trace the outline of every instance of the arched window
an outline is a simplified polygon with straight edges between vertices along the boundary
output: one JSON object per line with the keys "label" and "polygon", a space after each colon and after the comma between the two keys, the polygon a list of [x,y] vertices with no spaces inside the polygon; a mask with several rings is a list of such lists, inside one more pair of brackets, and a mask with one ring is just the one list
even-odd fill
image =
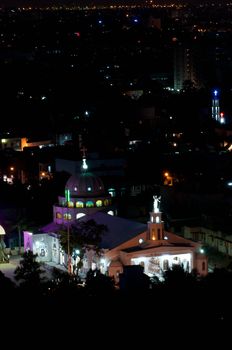
{"label": "arched window", "polygon": [[92,201],[88,201],[87,200],[86,205],[87,208],[94,207],[94,202]]}
{"label": "arched window", "polygon": [[78,219],[86,215],[87,214],[81,213],[77,213],[76,218],[77,219]]}
{"label": "arched window", "polygon": [[72,218],[72,217],[70,213],[64,213],[64,219],[67,220],[71,220]]}
{"label": "arched window", "polygon": [[81,201],[77,201],[76,203],[76,207],[79,208],[83,208],[84,207],[84,203]]}
{"label": "arched window", "polygon": [[107,199],[104,200],[104,205],[107,206],[109,206],[109,200]]}
{"label": "arched window", "polygon": [[73,201],[69,201],[68,203],[68,207],[69,207],[73,208],[74,206],[74,202]]}
{"label": "arched window", "polygon": [[56,213],[56,218],[58,219],[62,219],[62,214],[59,212]]}
{"label": "arched window", "polygon": [[99,207],[103,206],[102,205],[102,200],[97,200],[96,202],[96,206]]}
{"label": "arched window", "polygon": [[113,216],[114,216],[114,212],[111,210],[106,213]]}
{"label": "arched window", "polygon": [[115,197],[116,196],[116,192],[114,188],[110,188],[109,187],[108,192],[111,196],[111,197]]}

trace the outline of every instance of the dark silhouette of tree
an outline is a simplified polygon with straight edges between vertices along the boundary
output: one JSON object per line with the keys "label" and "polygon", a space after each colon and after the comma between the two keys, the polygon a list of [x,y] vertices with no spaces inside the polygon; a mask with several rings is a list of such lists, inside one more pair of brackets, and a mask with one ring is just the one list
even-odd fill
{"label": "dark silhouette of tree", "polygon": [[129,266],[124,266],[124,270],[122,274],[119,275],[119,282],[120,290],[126,293],[132,294],[134,295],[137,293],[145,293],[149,290],[150,286],[150,278],[145,274],[144,273],[144,268],[140,265],[127,265]]}
{"label": "dark silhouette of tree", "polygon": [[3,294],[7,295],[9,293],[13,292],[13,291],[15,288],[15,283],[14,285],[13,281],[6,277],[2,271],[0,271],[0,292],[1,296]]}
{"label": "dark silhouette of tree", "polygon": [[182,287],[183,285],[188,286],[193,285],[197,280],[197,276],[195,272],[190,273],[183,268],[182,265],[176,265],[178,264],[171,266],[173,267],[163,272],[164,285],[165,284],[171,287]]}
{"label": "dark silhouette of tree", "polygon": [[[73,253],[74,250],[80,248],[89,247],[93,248],[98,248],[102,238],[102,236],[107,230],[106,225],[96,223],[95,220],[92,219],[87,221],[82,221],[78,223],[71,225],[70,230],[70,253]],[[66,253],[68,250],[68,241],[67,228],[60,230],[60,241],[63,249]]]}
{"label": "dark silhouette of tree", "polygon": [[44,278],[41,276],[45,271],[41,269],[41,265],[42,264],[37,261],[36,260],[37,254],[33,254],[33,252],[29,250],[22,255],[23,259],[21,259],[19,265],[14,272],[16,281],[20,281],[20,286],[32,289],[40,288]]}
{"label": "dark silhouette of tree", "polygon": [[[64,228],[60,232],[60,242],[62,247],[67,254],[68,252],[68,237],[69,235],[69,240],[70,254],[75,256],[77,249],[78,251],[79,261],[77,264],[77,269],[82,268],[82,261],[84,254],[86,250],[90,249],[94,250],[97,254],[100,253],[100,248],[99,246],[102,239],[102,235],[108,230],[106,225],[101,224],[97,224],[92,218],[91,220],[78,222],[79,223],[74,224],[69,228]],[[68,235],[68,229],[70,230]]]}
{"label": "dark silhouette of tree", "polygon": [[92,296],[101,296],[105,295],[110,296],[115,290],[114,284],[114,280],[110,277],[103,274],[98,269],[94,270],[90,269],[87,274],[86,279],[85,287],[87,292],[87,295]]}
{"label": "dark silhouette of tree", "polygon": [[83,287],[81,287],[80,281],[78,277],[73,275],[71,275],[67,272],[57,268],[53,268],[52,273],[52,278],[47,284],[48,295],[52,297],[58,298],[58,300],[63,296],[75,297],[80,291],[81,290],[82,292]]}

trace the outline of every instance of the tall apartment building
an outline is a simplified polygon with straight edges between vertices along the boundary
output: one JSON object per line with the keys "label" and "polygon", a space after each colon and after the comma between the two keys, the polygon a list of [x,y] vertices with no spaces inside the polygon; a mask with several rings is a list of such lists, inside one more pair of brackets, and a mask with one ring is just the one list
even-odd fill
{"label": "tall apartment building", "polygon": [[174,50],[174,90],[178,91],[182,89],[183,89],[185,80],[186,81],[191,81],[195,87],[199,87],[199,83],[197,74],[197,70],[194,50],[191,46],[187,46],[183,44],[179,44]]}

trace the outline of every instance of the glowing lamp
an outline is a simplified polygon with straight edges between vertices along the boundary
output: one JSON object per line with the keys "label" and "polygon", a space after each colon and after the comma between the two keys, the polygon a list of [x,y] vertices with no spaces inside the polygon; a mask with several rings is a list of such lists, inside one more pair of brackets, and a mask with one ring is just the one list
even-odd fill
{"label": "glowing lamp", "polygon": [[6,234],[6,233],[3,227],[0,225],[0,236],[2,236]]}

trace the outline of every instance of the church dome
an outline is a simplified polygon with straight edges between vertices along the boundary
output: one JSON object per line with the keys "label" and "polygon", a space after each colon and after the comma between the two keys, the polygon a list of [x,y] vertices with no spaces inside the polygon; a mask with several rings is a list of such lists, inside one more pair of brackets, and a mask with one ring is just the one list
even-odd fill
{"label": "church dome", "polygon": [[4,229],[0,224],[0,236],[3,235],[5,235],[6,234]]}
{"label": "church dome", "polygon": [[76,196],[83,197],[90,197],[101,196],[105,194],[105,191],[103,183],[101,179],[95,175],[89,172],[84,172],[79,175],[74,175],[70,177],[66,184],[65,189],[70,191],[70,196],[73,197],[78,197]]}

